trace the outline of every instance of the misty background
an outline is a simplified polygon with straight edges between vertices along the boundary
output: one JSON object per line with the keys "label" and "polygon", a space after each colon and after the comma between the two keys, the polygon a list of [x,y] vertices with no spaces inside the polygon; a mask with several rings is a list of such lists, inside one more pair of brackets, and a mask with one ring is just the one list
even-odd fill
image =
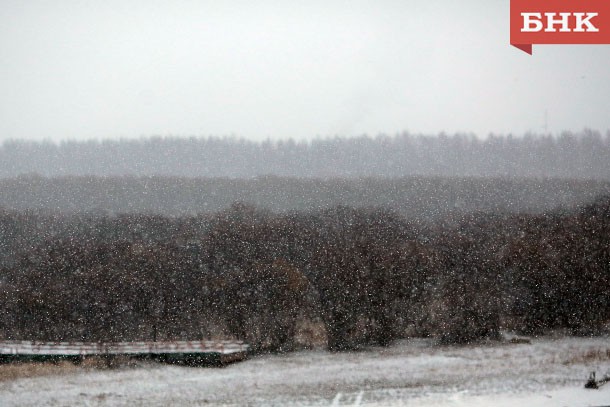
{"label": "misty background", "polygon": [[0,8],[0,206],[9,209],[72,210],[176,214],[215,212],[237,201],[276,211],[307,210],[343,205],[393,207],[406,216],[438,217],[453,211],[543,211],[588,203],[607,193],[610,180],[610,74],[610,46],[536,46],[533,57],[509,46],[509,2],[470,0],[458,4],[444,1],[313,1],[306,4],[265,0],[254,4],[244,1],[111,2],[20,2],[8,0]]}
{"label": "misty background", "polygon": [[509,46],[509,1],[466,0],[458,3],[440,0],[407,2],[383,0],[285,2],[269,1],[164,1],[96,2],[64,1],[57,3],[6,0],[0,8],[0,141],[18,139],[52,141],[131,138],[146,136],[233,136],[253,141],[345,137],[409,131],[414,134],[473,133],[482,139],[489,134],[559,133],[590,128],[604,132],[610,129],[610,46],[534,46],[534,57]]}

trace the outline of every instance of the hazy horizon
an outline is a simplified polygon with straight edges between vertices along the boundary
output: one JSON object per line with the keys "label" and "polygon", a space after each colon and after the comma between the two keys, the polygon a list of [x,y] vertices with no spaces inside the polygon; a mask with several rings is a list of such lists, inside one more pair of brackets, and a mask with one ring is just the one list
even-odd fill
{"label": "hazy horizon", "polygon": [[270,143],[276,146],[285,143],[293,143],[310,146],[316,143],[323,143],[335,141],[354,142],[364,139],[373,141],[383,139],[395,140],[406,137],[414,139],[431,140],[446,138],[453,139],[475,140],[485,142],[495,139],[507,139],[519,141],[527,139],[536,140],[541,140],[549,137],[556,141],[564,137],[570,137],[578,140],[592,135],[604,139],[610,139],[610,129],[596,129],[586,126],[577,130],[563,130],[555,132],[547,131],[528,131],[520,133],[510,132],[503,133],[491,132],[484,134],[478,134],[474,132],[452,132],[440,131],[436,133],[409,132],[405,130],[392,132],[362,133],[347,135],[338,134],[328,135],[319,135],[301,139],[294,137],[282,137],[250,138],[233,133],[225,134],[142,134],[137,136],[95,137],[84,138],[80,137],[56,138],[46,137],[27,139],[29,138],[10,138],[0,139],[0,148],[14,143],[21,144],[28,144],[61,146],[67,144],[84,144],[95,143],[99,144],[129,142],[150,142],[155,140],[184,142],[189,141],[206,142],[204,141],[243,142],[259,145]]}
{"label": "hazy horizon", "polygon": [[21,2],[8,0],[0,10],[0,140],[101,140],[160,135],[232,136],[249,140],[282,139],[306,140],[338,136],[347,137],[408,132],[412,134],[469,133],[484,137],[488,134],[558,133],[591,128],[605,133],[610,127],[610,46],[535,46],[532,57],[510,46],[508,2],[470,1],[455,3],[437,0],[404,3],[396,1],[316,1],[303,4],[267,0],[253,4],[243,1],[117,2],[92,3],[68,1],[52,5],[41,1]]}
{"label": "hazy horizon", "polygon": [[434,137],[417,136],[406,133],[389,137],[330,138],[297,142],[289,140],[263,142],[236,138],[189,138],[167,137],[95,141],[52,142],[20,141],[6,141],[0,144],[0,178],[29,174],[49,176],[82,175],[117,176],[121,175],[248,178],[267,175],[298,178],[361,177],[450,176],[511,177],[543,178],[552,177],[579,179],[610,179],[608,160],[610,153],[610,131],[605,134],[589,130],[578,133],[564,133],[558,137],[541,136],[521,137],[499,136],[481,140],[473,135],[441,135]]}

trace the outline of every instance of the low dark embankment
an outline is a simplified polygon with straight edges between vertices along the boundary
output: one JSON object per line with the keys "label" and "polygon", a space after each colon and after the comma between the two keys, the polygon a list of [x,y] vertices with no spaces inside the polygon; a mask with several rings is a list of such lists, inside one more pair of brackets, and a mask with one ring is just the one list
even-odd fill
{"label": "low dark embankment", "polygon": [[428,177],[339,179],[286,178],[271,176],[250,179],[151,177],[75,177],[48,178],[37,176],[21,176],[16,178],[0,179],[0,208],[21,211],[26,209],[67,213],[88,212],[104,212],[112,214],[139,214],[144,213],[173,216],[191,216],[204,212],[211,213],[229,208],[235,202],[244,202],[261,209],[281,213],[296,211],[308,212],[340,206],[348,206],[356,208],[381,207],[390,209],[407,218],[415,220],[437,220],[455,214],[468,214],[476,211],[490,213],[522,213],[539,214],[554,210],[567,209],[591,202],[599,196],[610,195],[610,181],[596,180],[577,180],[553,178],[529,179],[524,178]]}
{"label": "low dark embankment", "polygon": [[217,213],[186,216],[127,214],[37,212],[2,210],[0,214],[0,339],[111,341],[192,339],[230,337],[245,340],[256,350],[287,350],[314,343],[320,325],[329,349],[340,350],[368,344],[388,344],[391,340],[409,335],[436,336],[442,343],[464,343],[498,336],[501,328],[535,335],[550,329],[562,329],[573,334],[597,334],[606,328],[610,317],[610,197],[569,210],[533,214],[496,211],[446,214],[428,222],[416,221],[389,209],[338,207],[281,214],[239,203]]}

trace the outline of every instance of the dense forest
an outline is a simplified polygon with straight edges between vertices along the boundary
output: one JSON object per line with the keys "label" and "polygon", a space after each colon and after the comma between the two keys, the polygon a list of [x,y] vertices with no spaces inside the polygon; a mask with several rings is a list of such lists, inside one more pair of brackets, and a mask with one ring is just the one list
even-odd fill
{"label": "dense forest", "polygon": [[239,203],[216,213],[182,216],[143,214],[70,213],[4,210],[0,212],[0,339],[15,339],[107,341],[231,337],[248,341],[255,350],[287,350],[312,343],[318,326],[329,349],[342,350],[370,344],[385,345],[398,338],[414,335],[436,337],[440,343],[461,343],[498,338],[502,329],[534,335],[553,329],[580,335],[598,334],[608,328],[610,320],[610,196],[571,210],[530,214],[495,211],[448,215],[431,222],[416,221],[384,207],[355,208],[344,206],[315,210],[278,213]]}
{"label": "dense forest", "polygon": [[206,138],[150,137],[137,140],[67,141],[58,144],[50,142],[5,141],[0,147],[0,178],[14,177],[25,174],[36,174],[51,177],[73,175],[115,176],[119,175],[154,176],[250,178],[254,176],[272,175],[284,177],[331,178],[377,177],[390,178],[416,176],[439,177],[520,177],[588,179],[610,180],[610,169],[607,159],[610,155],[610,132],[604,135],[594,131],[586,130],[579,133],[564,132],[556,137],[549,135],[499,136],[491,135],[484,139],[467,134],[424,136],[405,133],[392,136],[345,138],[323,138],[307,142],[296,142],[292,140],[257,142],[234,138],[210,137]]}

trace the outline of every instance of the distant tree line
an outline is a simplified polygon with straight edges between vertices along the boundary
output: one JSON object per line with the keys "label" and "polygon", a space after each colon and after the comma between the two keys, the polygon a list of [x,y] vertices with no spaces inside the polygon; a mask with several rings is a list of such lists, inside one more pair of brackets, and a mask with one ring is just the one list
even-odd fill
{"label": "distant tree line", "polygon": [[75,141],[54,142],[6,141],[0,146],[0,178],[14,177],[25,174],[38,174],[42,176],[154,176],[249,178],[255,176],[272,175],[284,177],[333,178],[377,177],[390,178],[413,176],[442,177],[549,177],[610,180],[610,169],[607,158],[610,154],[610,131],[604,135],[595,131],[585,130],[579,133],[564,132],[556,136],[529,134],[520,137],[491,135],[482,140],[471,134],[424,136],[405,133],[389,136],[316,139],[308,142],[297,142],[290,140],[257,142],[234,138],[210,137],[206,138],[152,137],[133,140]]}
{"label": "distant tree line", "polygon": [[177,217],[150,215],[70,214],[0,211],[0,339],[108,341],[232,337],[247,341],[257,350],[293,350],[304,322],[318,323],[323,329],[329,350],[343,350],[365,345],[386,345],[395,339],[413,335],[434,337],[443,343],[461,343],[498,338],[502,329],[534,335],[558,329],[570,334],[587,335],[603,332],[610,321],[610,197],[573,211],[542,214],[476,213],[448,216],[434,222],[413,221],[387,209],[338,206],[322,210],[279,214],[240,203],[214,214]]}

